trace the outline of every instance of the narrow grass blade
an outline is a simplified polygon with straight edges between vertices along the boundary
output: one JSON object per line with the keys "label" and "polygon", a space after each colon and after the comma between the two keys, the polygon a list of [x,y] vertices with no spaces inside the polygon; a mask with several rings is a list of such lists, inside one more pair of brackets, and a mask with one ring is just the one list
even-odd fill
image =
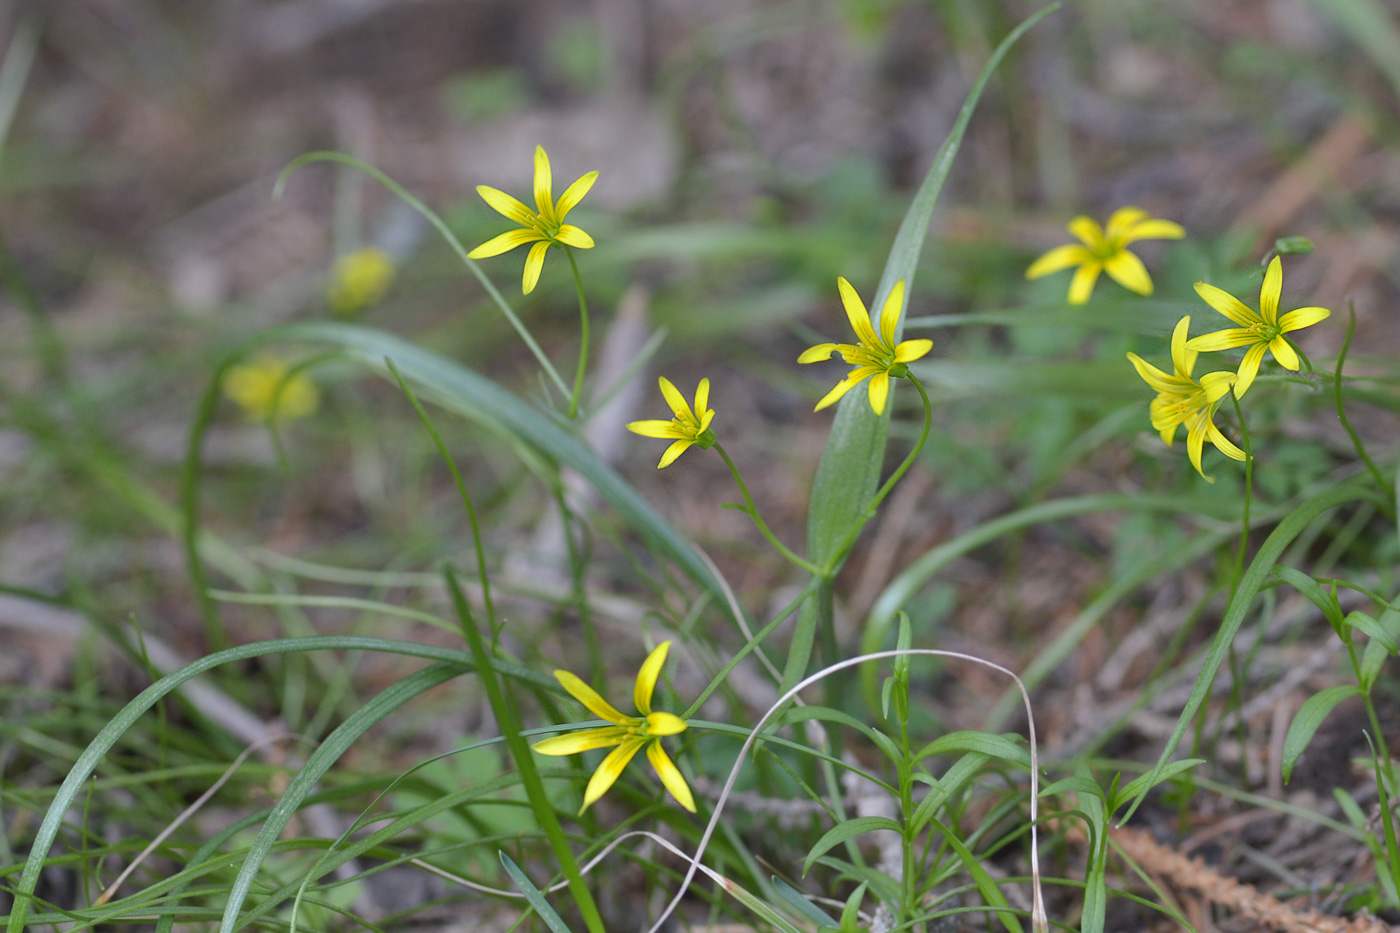
{"label": "narrow grass blade", "polygon": [[1321,723],[1334,708],[1344,700],[1362,695],[1361,689],[1354,685],[1341,685],[1322,690],[1307,699],[1299,709],[1289,727],[1284,741],[1281,762],[1282,777],[1284,784],[1288,783],[1297,761],[1310,743]]}
{"label": "narrow grass blade", "polygon": [[500,861],[513,882],[522,893],[530,905],[554,933],[571,933],[568,927],[544,896],[506,852],[500,850],[499,855]]}

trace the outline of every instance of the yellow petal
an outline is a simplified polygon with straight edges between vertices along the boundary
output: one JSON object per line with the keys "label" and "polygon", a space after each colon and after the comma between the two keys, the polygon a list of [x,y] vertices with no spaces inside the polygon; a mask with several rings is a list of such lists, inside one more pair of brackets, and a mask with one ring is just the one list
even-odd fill
{"label": "yellow petal", "polygon": [[1103,250],[1104,245],[1104,232],[1097,222],[1086,216],[1080,215],[1072,219],[1067,225],[1067,230],[1079,239],[1096,255],[1100,254]]}
{"label": "yellow petal", "polygon": [[472,259],[490,258],[509,251],[519,246],[542,239],[535,231],[528,229],[511,230],[485,242],[468,253],[468,257]]}
{"label": "yellow petal", "polygon": [[864,375],[857,378],[854,373],[834,386],[815,406],[814,411],[819,411],[839,400],[865,377]]}
{"label": "yellow petal", "polygon": [[651,698],[672,642],[667,641],[659,644],[648,656],[640,668],[634,686],[634,702],[637,710],[644,716],[651,714]]}
{"label": "yellow petal", "polygon": [[1208,430],[1209,418],[1203,414],[1198,414],[1188,426],[1187,446],[1189,459],[1200,475],[1209,482],[1213,483],[1214,479],[1204,474],[1202,463],[1203,444]]}
{"label": "yellow petal", "polygon": [[1255,343],[1246,352],[1237,371],[1237,378],[1234,384],[1234,394],[1236,399],[1242,398],[1248,390],[1257,376],[1267,344]]}
{"label": "yellow petal", "polygon": [[677,440],[667,448],[658,464],[658,469],[664,468],[672,463],[694,443],[691,438],[687,437],[682,439]]}
{"label": "yellow petal", "polygon": [[598,177],[598,171],[592,171],[579,178],[564,191],[555,207],[557,219],[562,220],[582,199],[589,191]]}
{"label": "yellow petal", "polygon": [[1231,442],[1213,423],[1207,422],[1208,436],[1216,448],[1229,457],[1238,461],[1244,461],[1248,459],[1246,453]]}
{"label": "yellow petal", "polygon": [[869,399],[872,409],[877,416],[883,414],[889,392],[890,378],[887,372],[878,372],[872,376],[869,387]]}
{"label": "yellow petal", "polygon": [[686,721],[680,717],[670,713],[658,711],[647,715],[646,733],[651,736],[668,736],[678,734],[685,731],[687,727]]}
{"label": "yellow petal", "polygon": [[548,241],[541,241],[532,246],[525,264],[522,282],[522,294],[529,294],[535,288],[541,273],[545,255],[550,244]]}
{"label": "yellow petal", "polygon": [[1072,280],[1067,299],[1070,304],[1083,304],[1087,302],[1092,292],[1095,283],[1102,269],[1102,264],[1096,260],[1081,265],[1077,270]]}
{"label": "yellow petal", "polygon": [[1199,281],[1194,287],[1199,296],[1213,308],[1241,327],[1248,327],[1262,322],[1260,316],[1238,299],[1218,287]]}
{"label": "yellow petal", "polygon": [[585,790],[583,805],[580,810],[580,815],[603,795],[616,781],[629,762],[647,741],[645,737],[630,737],[605,757],[591,778]]}
{"label": "yellow petal", "polygon": [[871,348],[877,346],[877,339],[867,310],[859,296],[845,277],[838,277],[838,289],[849,321],[861,344]]}
{"label": "yellow petal", "polygon": [[558,229],[555,239],[568,245],[580,249],[589,249],[595,246],[594,238],[577,226],[565,224]]}
{"label": "yellow petal", "polygon": [[554,670],[554,675],[564,689],[596,716],[620,726],[628,725],[629,720],[609,704],[594,690],[574,674],[565,670]]}
{"label": "yellow petal", "polygon": [[674,421],[650,420],[627,423],[627,429],[637,434],[648,437],[666,439],[688,438],[690,435],[677,426]]}
{"label": "yellow petal", "polygon": [[1171,221],[1158,219],[1146,219],[1132,225],[1120,236],[1119,241],[1123,246],[1142,239],[1179,239],[1185,237],[1185,231],[1182,226]]}
{"label": "yellow petal", "polygon": [[1121,237],[1140,222],[1150,217],[1149,212],[1134,206],[1125,206],[1115,211],[1110,217],[1105,226],[1105,237],[1109,239],[1118,239],[1121,244]]}
{"label": "yellow petal", "polygon": [[934,342],[929,339],[915,339],[901,342],[895,349],[895,362],[902,363],[908,363],[921,358],[931,351]]}
{"label": "yellow petal", "polygon": [[1285,368],[1296,372],[1299,368],[1300,362],[1296,352],[1283,336],[1278,336],[1268,344],[1268,348],[1272,353],[1276,361]]}
{"label": "yellow petal", "polygon": [[479,195],[495,210],[515,222],[527,227],[532,225],[536,217],[535,213],[514,197],[500,190],[480,184],[476,189]]}
{"label": "yellow petal", "polygon": [[1231,349],[1255,342],[1258,338],[1251,330],[1244,328],[1229,328],[1223,330],[1192,338],[1186,344],[1187,349],[1202,352],[1213,352]]}
{"label": "yellow petal", "polygon": [[1317,323],[1330,316],[1330,310],[1320,307],[1306,307],[1293,310],[1284,314],[1279,318],[1278,325],[1282,331],[1289,332],[1301,329]]}
{"label": "yellow petal", "polygon": [[1176,385],[1168,374],[1143,360],[1137,354],[1129,352],[1127,357],[1143,380],[1155,391],[1163,393],[1176,391]]}
{"label": "yellow petal", "polygon": [[551,189],[552,183],[551,169],[548,157],[542,146],[537,145],[534,158],[533,192],[539,215],[548,222],[557,222],[553,208]]}
{"label": "yellow petal", "polygon": [[1231,386],[1237,382],[1239,374],[1226,371],[1219,371],[1204,375],[1201,380],[1200,387],[1208,403],[1213,404],[1227,394]]}
{"label": "yellow petal", "polygon": [[684,397],[669,380],[664,377],[659,377],[658,384],[668,406],[677,420],[688,418],[693,418],[693,414],[690,410],[689,406]]}
{"label": "yellow petal", "polygon": [[1130,251],[1122,250],[1104,262],[1104,269],[1115,281],[1132,291],[1142,295],[1152,295],[1153,287],[1150,277],[1139,258]]}
{"label": "yellow petal", "polygon": [[1036,259],[1027,270],[1025,274],[1026,279],[1033,280],[1072,267],[1096,261],[1093,253],[1083,246],[1076,243],[1055,248]]}
{"label": "yellow petal", "polygon": [[824,343],[808,348],[797,358],[800,364],[810,363],[827,360],[837,351],[838,344],[832,343]]}
{"label": "yellow petal", "polygon": [[610,726],[594,729],[584,730],[565,735],[557,736],[545,739],[532,745],[532,749],[541,754],[551,756],[564,756],[595,749],[617,745],[627,737],[628,733],[624,727]]}
{"label": "yellow petal", "polygon": [[880,334],[884,347],[893,348],[896,330],[903,310],[905,289],[904,280],[900,279],[895,284],[885,302],[880,315]]}
{"label": "yellow petal", "polygon": [[1276,324],[1278,317],[1277,313],[1282,284],[1281,260],[1279,256],[1275,256],[1270,263],[1266,272],[1260,292],[1260,315],[1267,324]]}
{"label": "yellow petal", "polygon": [[1171,356],[1177,376],[1186,380],[1190,379],[1198,353],[1188,348],[1188,340],[1190,320],[1190,316],[1183,316],[1178,322],[1174,329],[1171,341]]}
{"label": "yellow petal", "polygon": [[692,794],[682,774],[658,742],[654,742],[647,746],[647,755],[649,760],[666,789],[680,805],[692,813],[697,812]]}
{"label": "yellow petal", "polygon": [[714,418],[715,414],[714,410],[708,409],[700,413],[699,430],[701,434],[709,428]]}
{"label": "yellow petal", "polygon": [[[708,408],[708,404],[710,389],[710,382],[708,378],[702,378],[697,387],[694,402],[694,413],[703,419]],[[702,424],[702,430],[708,425]]]}

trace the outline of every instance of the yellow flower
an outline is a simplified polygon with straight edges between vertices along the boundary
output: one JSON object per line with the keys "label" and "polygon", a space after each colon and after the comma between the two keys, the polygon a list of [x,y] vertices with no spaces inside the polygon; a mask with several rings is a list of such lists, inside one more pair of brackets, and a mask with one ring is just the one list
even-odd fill
{"label": "yellow flower", "polygon": [[1330,310],[1319,307],[1298,308],[1279,317],[1278,308],[1282,286],[1281,260],[1276,255],[1269,265],[1261,288],[1258,313],[1222,289],[1203,282],[1195,283],[1195,290],[1208,304],[1239,326],[1215,332],[1192,339],[1187,344],[1188,349],[1198,351],[1218,351],[1249,345],[1240,365],[1234,388],[1235,398],[1242,397],[1255,379],[1265,353],[1271,351],[1277,363],[1294,372],[1299,369],[1298,355],[1282,334],[1316,324],[1330,316]]}
{"label": "yellow flower", "polygon": [[818,402],[814,410],[820,410],[834,403],[862,381],[870,377],[869,400],[875,414],[882,415],[888,394],[890,377],[908,376],[907,364],[926,355],[932,348],[932,341],[927,339],[908,340],[894,345],[895,331],[903,309],[904,283],[902,279],[896,283],[886,300],[880,315],[880,333],[876,333],[864,304],[854,289],[844,277],[838,277],[838,287],[847,316],[859,340],[858,345],[826,343],[811,347],[800,355],[798,362],[804,364],[829,359],[837,352],[855,368]]}
{"label": "yellow flower", "polygon": [[339,257],[333,265],[326,291],[326,299],[332,311],[338,314],[347,315],[377,303],[387,292],[395,276],[395,271],[389,256],[380,249],[366,248]]}
{"label": "yellow flower", "polygon": [[1072,280],[1068,295],[1069,304],[1082,304],[1088,301],[1100,272],[1105,271],[1123,286],[1141,295],[1150,295],[1153,290],[1152,281],[1138,257],[1126,249],[1127,245],[1142,239],[1176,239],[1185,236],[1184,228],[1174,222],[1153,218],[1143,209],[1124,206],[1109,218],[1106,230],[1090,217],[1080,215],[1072,219],[1067,226],[1069,232],[1081,240],[1083,245],[1073,244],[1057,247],[1036,260],[1026,272],[1026,279],[1034,279],[1075,266],[1079,267]]}
{"label": "yellow flower", "polygon": [[274,356],[263,356],[231,368],[225,378],[223,386],[224,394],[242,408],[248,421],[289,420],[311,414],[318,406],[318,394],[314,385],[303,371],[287,377],[288,363]]}
{"label": "yellow flower", "polygon": [[563,223],[565,217],[591,189],[598,175],[596,171],[585,174],[568,187],[555,203],[551,196],[552,179],[548,157],[542,147],[537,146],[535,153],[534,176],[534,194],[537,210],[532,210],[513,197],[497,189],[479,185],[476,190],[491,207],[523,228],[502,234],[473,249],[468,255],[472,260],[496,256],[528,243],[534,243],[527,257],[522,283],[523,293],[528,294],[534,289],[540,275],[547,249],[557,243],[584,249],[594,247],[594,241],[587,233],[575,226]]}
{"label": "yellow flower", "polygon": [[600,764],[587,785],[580,815],[612,786],[637,752],[645,748],[649,760],[667,791],[686,809],[693,813],[697,811],[691,792],[682,774],[660,744],[660,738],[684,732],[688,724],[677,715],[651,710],[651,698],[671,644],[668,640],[657,646],[645,660],[637,676],[634,689],[634,702],[641,716],[629,717],[621,714],[578,677],[566,670],[555,670],[554,674],[564,689],[596,716],[613,724],[542,740],[531,747],[543,755],[564,756],[594,749],[617,746]]}
{"label": "yellow flower", "polygon": [[1187,338],[1190,319],[1188,315],[1179,321],[1172,336],[1171,349],[1174,373],[1168,374],[1147,363],[1133,353],[1126,354],[1139,374],[1158,394],[1150,406],[1151,423],[1166,444],[1171,445],[1178,425],[1186,424],[1188,455],[1192,464],[1208,482],[1215,481],[1204,474],[1201,463],[1204,440],[1208,437],[1215,447],[1232,459],[1243,461],[1247,455],[1227,439],[1211,420],[1216,404],[1227,394],[1236,377],[1234,373],[1221,371],[1205,374],[1198,382],[1191,376],[1198,353],[1188,348]]}
{"label": "yellow flower", "polygon": [[658,469],[668,466],[693,444],[703,449],[709,449],[716,442],[715,434],[710,428],[715,412],[708,408],[709,382],[707,378],[701,380],[696,391],[693,411],[684,397],[669,380],[662,376],[659,380],[660,389],[674,415],[671,421],[653,420],[636,421],[627,425],[628,430],[643,436],[675,440],[664,453],[658,465]]}

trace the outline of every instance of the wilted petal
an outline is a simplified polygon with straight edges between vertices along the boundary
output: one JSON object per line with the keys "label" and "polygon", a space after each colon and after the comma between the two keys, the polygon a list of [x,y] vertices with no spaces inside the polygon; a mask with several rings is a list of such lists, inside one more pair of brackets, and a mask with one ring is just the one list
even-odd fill
{"label": "wilted petal", "polygon": [[545,739],[532,745],[532,749],[541,754],[551,756],[564,756],[595,749],[617,745],[627,737],[628,731],[619,725],[586,730]]}
{"label": "wilted petal", "polygon": [[575,675],[565,670],[555,670],[554,675],[564,689],[597,717],[622,726],[630,721],[603,699],[597,692]]}
{"label": "wilted petal", "polygon": [[1072,267],[1096,261],[1093,253],[1082,245],[1072,244],[1058,247],[1047,252],[1032,263],[1025,273],[1026,279],[1031,280]]}
{"label": "wilted petal", "polygon": [[536,241],[541,239],[540,235],[531,229],[519,229],[502,234],[480,245],[467,254],[470,259],[488,258],[502,254],[524,244]]}
{"label": "wilted petal", "polygon": [[1260,314],[1265,322],[1272,325],[1277,323],[1277,311],[1281,292],[1282,282],[1281,261],[1280,257],[1275,256],[1270,263],[1266,272],[1260,292]]}
{"label": "wilted petal", "polygon": [[1238,299],[1216,286],[1203,282],[1197,282],[1194,287],[1199,296],[1213,308],[1241,327],[1249,327],[1261,322],[1260,316]]}
{"label": "wilted petal", "polygon": [[570,246],[581,249],[589,249],[595,246],[594,238],[577,226],[565,224],[558,229],[555,239]]}
{"label": "wilted petal", "polygon": [[1320,322],[1330,316],[1330,310],[1320,307],[1306,307],[1293,310],[1284,314],[1279,318],[1278,325],[1281,331],[1288,332],[1304,328]]}
{"label": "wilted petal", "polygon": [[579,178],[566,189],[559,199],[555,208],[557,219],[561,220],[576,206],[592,187],[598,176],[598,171],[592,171]]}
{"label": "wilted petal", "polygon": [[1096,260],[1080,266],[1074,274],[1068,294],[1068,303],[1077,305],[1087,303],[1097,279],[1103,267],[1101,263]]}
{"label": "wilted petal", "polygon": [[1149,275],[1139,258],[1131,252],[1123,250],[1104,262],[1104,270],[1120,284],[1132,291],[1142,295],[1150,295],[1154,289]]}
{"label": "wilted petal", "polygon": [[549,241],[537,242],[531,249],[525,264],[522,282],[522,288],[523,294],[528,294],[535,288],[541,273],[546,251],[550,245]]}
{"label": "wilted petal", "polygon": [[651,714],[651,699],[658,679],[668,653],[671,642],[667,641],[658,645],[648,656],[640,668],[634,686],[634,702],[638,711],[645,716]]}
{"label": "wilted petal", "polygon": [[692,813],[696,813],[696,807],[690,790],[682,774],[658,742],[654,742],[647,746],[647,755],[649,760],[666,789],[680,805]]}
{"label": "wilted petal", "polygon": [[479,195],[495,210],[514,222],[527,227],[532,225],[536,217],[535,213],[514,197],[500,190],[480,184],[476,189]]}
{"label": "wilted petal", "polygon": [[647,741],[644,737],[633,737],[626,740],[606,756],[593,775],[586,788],[580,814],[601,797],[616,781],[629,762]]}

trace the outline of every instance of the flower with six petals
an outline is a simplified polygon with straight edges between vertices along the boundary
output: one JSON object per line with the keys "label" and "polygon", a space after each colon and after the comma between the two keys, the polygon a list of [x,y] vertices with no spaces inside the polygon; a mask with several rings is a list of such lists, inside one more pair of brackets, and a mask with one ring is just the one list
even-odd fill
{"label": "flower with six petals", "polygon": [[660,738],[684,732],[688,724],[675,714],[651,710],[651,699],[671,643],[667,641],[657,645],[641,666],[634,687],[634,702],[641,716],[625,717],[579,678],[568,671],[555,670],[554,675],[566,691],[595,715],[612,724],[542,740],[531,747],[543,755],[564,756],[590,750],[616,746],[602,761],[586,787],[580,815],[613,785],[632,758],[643,749],[665,788],[685,810],[696,812],[693,796],[682,774],[660,744]]}
{"label": "flower with six petals", "polygon": [[1171,445],[1178,426],[1186,424],[1188,455],[1192,464],[1208,482],[1215,481],[1204,474],[1201,463],[1204,439],[1209,438],[1213,445],[1230,458],[1243,461],[1247,455],[1226,438],[1211,420],[1216,405],[1228,392],[1236,377],[1234,373],[1220,371],[1204,374],[1198,382],[1191,376],[1198,353],[1188,348],[1189,316],[1185,316],[1178,323],[1172,335],[1171,350],[1174,373],[1168,374],[1147,363],[1133,353],[1126,354],[1139,374],[1159,395],[1150,404],[1151,423],[1166,444]]}
{"label": "flower with six petals", "polygon": [[1330,310],[1319,307],[1304,307],[1279,315],[1278,308],[1282,286],[1281,259],[1276,255],[1269,265],[1263,281],[1257,313],[1238,299],[1218,287],[1202,282],[1195,283],[1195,289],[1202,299],[1239,326],[1192,338],[1186,348],[1195,351],[1218,351],[1249,345],[1240,365],[1233,391],[1237,399],[1243,396],[1254,380],[1266,352],[1271,352],[1278,363],[1285,368],[1294,371],[1299,370],[1299,360],[1296,352],[1282,334],[1309,326],[1330,317]]}
{"label": "flower with six petals", "polygon": [[932,341],[927,339],[908,340],[895,344],[895,332],[903,309],[904,281],[900,279],[892,289],[880,313],[878,335],[873,326],[867,309],[854,289],[844,277],[838,277],[838,287],[849,321],[859,340],[858,344],[823,343],[809,348],[800,355],[798,362],[802,364],[826,360],[839,353],[845,361],[855,367],[850,373],[819,401],[814,410],[820,410],[834,403],[865,379],[870,378],[869,401],[876,415],[882,415],[888,397],[890,376],[901,377],[908,375],[907,364],[926,355],[932,348]]}
{"label": "flower with six petals", "polygon": [[533,185],[536,210],[532,210],[515,198],[497,189],[483,185],[477,187],[477,193],[494,209],[523,227],[500,235],[473,249],[468,255],[472,260],[496,256],[528,243],[533,243],[525,263],[522,286],[525,295],[536,287],[548,248],[556,243],[581,249],[594,247],[594,240],[580,228],[563,222],[566,216],[590,190],[598,175],[597,171],[587,173],[571,184],[555,202],[552,197],[552,178],[548,156],[540,145],[535,152]]}
{"label": "flower with six petals", "polygon": [[658,469],[668,466],[692,445],[708,450],[716,441],[714,432],[710,428],[715,412],[708,408],[709,378],[701,379],[696,391],[693,410],[684,397],[667,378],[659,377],[659,385],[662,393],[673,412],[673,420],[647,420],[632,422],[627,425],[628,430],[643,436],[673,440],[658,464]]}
{"label": "flower with six petals", "polygon": [[1174,222],[1153,218],[1143,209],[1125,206],[1114,213],[1104,228],[1087,216],[1076,216],[1066,226],[1083,244],[1070,244],[1052,249],[1034,262],[1025,273],[1027,279],[1034,279],[1072,267],[1078,267],[1071,282],[1068,297],[1069,304],[1082,304],[1088,301],[1100,273],[1105,271],[1124,287],[1141,295],[1149,295],[1154,291],[1151,279],[1139,258],[1125,247],[1141,239],[1178,239],[1185,235],[1184,229]]}

